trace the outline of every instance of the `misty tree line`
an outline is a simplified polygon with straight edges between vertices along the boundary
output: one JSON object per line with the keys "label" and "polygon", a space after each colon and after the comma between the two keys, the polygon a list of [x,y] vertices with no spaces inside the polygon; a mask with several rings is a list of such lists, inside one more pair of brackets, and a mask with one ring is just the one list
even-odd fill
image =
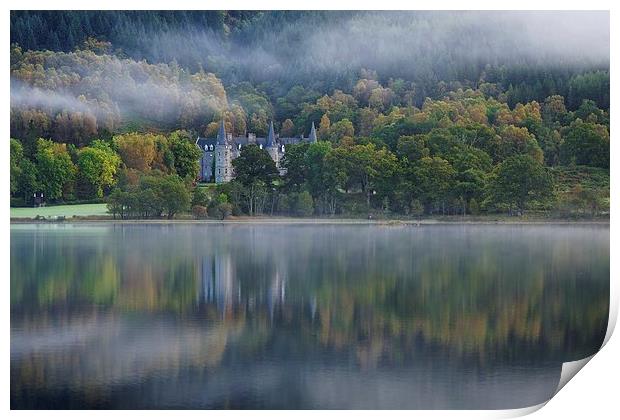
{"label": "misty tree line", "polygon": [[[421,89],[415,82],[391,78],[382,83],[376,71],[361,69],[349,90],[335,89],[326,93],[318,89],[297,84],[283,91],[277,87],[278,82],[254,84],[247,81],[232,84],[226,87],[216,75],[202,71],[193,73],[175,64],[149,64],[102,53],[110,48],[109,44],[90,39],[83,44],[84,49],[69,53],[26,51],[15,45],[11,47],[11,136],[22,140],[27,148],[34,149],[38,138],[46,138],[82,146],[95,139],[109,139],[118,132],[187,129],[201,135],[213,135],[219,118],[225,118],[230,132],[240,135],[250,132],[265,135],[270,119],[280,123],[277,128],[286,136],[307,135],[311,124],[328,116],[332,125],[346,119],[352,123],[357,133],[367,135],[374,127],[377,118],[390,112],[392,107],[416,109],[424,106],[426,98],[444,99],[449,92],[469,89],[466,82],[435,82],[431,91]],[[557,88],[560,82],[549,81],[544,89],[537,89],[538,83],[528,78],[518,84],[503,88],[502,84],[487,81],[499,77],[488,68],[475,86],[478,90],[511,108],[530,102],[544,91],[568,91],[564,105],[568,110],[577,111],[585,99],[592,100],[602,110],[607,110],[609,99],[609,73],[604,71],[589,71],[566,79],[566,89]]]}
{"label": "misty tree line", "polygon": [[[596,213],[608,207],[609,149],[609,62],[586,58],[572,62],[529,56],[522,50],[513,57],[502,52],[520,44],[504,35],[496,43],[497,25],[482,25],[447,14],[421,13],[398,18],[393,15],[350,12],[37,12],[11,13],[11,144],[11,192],[15,203],[29,204],[33,190],[44,191],[50,203],[107,198],[117,187],[131,218],[170,215],[161,205],[162,190],[144,177],[177,177],[173,183],[186,189],[195,214],[279,214],[464,213],[570,208]],[[213,137],[222,118],[228,132],[241,136],[251,131],[263,137],[272,119],[281,137],[307,136],[313,121],[318,128],[319,146],[287,147],[285,177],[267,175],[259,186],[243,181],[244,168],[238,168],[239,179],[205,198],[192,186],[197,174],[197,152],[192,141],[199,135]],[[392,51],[361,51],[371,40],[348,39],[353,56],[336,57],[338,44],[325,43],[325,50],[301,48],[308,42],[359,33],[390,23],[419,32],[428,44],[402,40],[417,57],[399,56]],[[521,187],[520,199],[507,199],[515,183],[499,183],[500,175],[520,172],[514,168],[536,175],[533,179],[551,178],[551,183],[527,181]],[[130,197],[141,192],[158,196],[160,205],[146,210]],[[471,38],[488,46],[489,51],[465,51],[457,46]],[[353,60],[351,66],[331,65],[326,58]],[[361,66],[356,57],[367,57],[376,68]],[[431,29],[445,24],[447,35]],[[385,32],[399,37],[402,31]]]}
{"label": "misty tree line", "polygon": [[209,121],[229,107],[225,90],[219,79],[212,74],[201,71],[193,73],[174,65],[163,64],[153,65],[148,63],[118,58],[112,55],[94,53],[99,49],[105,49],[109,45],[90,39],[84,49],[73,53],[61,53],[33,51],[23,51],[17,46],[11,47],[11,135],[24,141],[26,148],[34,149],[38,137],[49,138],[72,144],[78,147],[86,145],[93,139],[109,139],[116,133],[137,130],[156,129],[170,131],[179,126],[199,130]]}
{"label": "misty tree line", "polygon": [[[281,177],[266,151],[247,146],[233,163],[237,179],[209,194],[194,186],[198,171],[199,150],[194,146],[194,138],[188,131],[177,131],[170,134],[134,133],[116,135],[110,140],[96,140],[84,147],[38,139],[34,150],[30,150],[17,140],[11,140],[11,191],[14,197],[29,203],[32,192],[42,190],[51,202],[108,197],[118,203],[112,209],[122,209],[120,217],[155,217],[193,211],[196,217],[224,217],[230,214],[352,215],[371,214],[477,214],[481,212],[505,212],[516,214],[532,209],[595,214],[607,210],[609,203],[609,113],[586,99],[576,111],[568,111],[563,96],[549,96],[542,104],[534,101],[510,108],[491,84],[483,84],[480,88],[447,92],[443,100],[427,99],[421,108],[389,105],[390,91],[372,79],[359,79],[352,94],[336,91],[304,106],[299,120],[318,120],[318,143],[289,146],[282,163],[287,175]],[[164,193],[153,177],[176,190],[178,207],[170,210],[165,205],[172,195]],[[240,125],[231,111],[224,114],[229,129]],[[287,118],[282,124],[282,129],[294,129],[296,123]],[[206,128],[211,131],[218,121],[213,121]]]}
{"label": "misty tree line", "polygon": [[[325,94],[335,89],[350,90],[359,76],[359,68],[377,69],[384,85],[391,78],[401,78],[416,84],[416,107],[428,96],[434,98],[437,81],[466,83],[467,87],[481,79],[498,84],[506,91],[512,86],[511,105],[532,100],[542,101],[548,95],[559,94],[565,97],[571,111],[579,106],[584,97],[594,100],[605,110],[609,105],[609,93],[602,89],[595,98],[590,91],[585,97],[569,85],[570,78],[590,70],[608,70],[608,59],[590,54],[600,45],[592,45],[577,58],[566,45],[572,45],[597,28],[586,28],[584,21],[579,22],[584,31],[572,40],[551,22],[545,22],[550,41],[531,45],[529,28],[540,23],[531,16],[497,12],[461,12],[267,11],[259,12],[243,11],[11,11],[11,42],[27,50],[73,51],[91,37],[111,43],[108,51],[121,58],[144,59],[151,63],[177,63],[195,73],[202,68],[218,75],[227,87],[246,80],[255,85],[264,84],[262,89],[274,103],[297,83]],[[386,46],[399,43],[407,48],[392,50]],[[562,15],[562,22],[571,17]],[[556,46],[557,39],[565,41]]]}
{"label": "misty tree line", "polygon": [[[207,123],[228,113],[235,133],[253,132],[263,136],[270,119],[282,122],[290,118],[286,131],[296,135],[308,133],[311,120],[322,115],[308,115],[304,108],[336,90],[353,94],[362,78],[371,81],[369,92],[379,87],[369,103],[367,96],[354,95],[360,109],[367,106],[384,113],[392,106],[422,106],[426,98],[442,99],[447,92],[470,88],[501,92],[501,99],[511,107],[533,101],[542,103],[547,96],[563,95],[567,109],[574,112],[585,99],[593,100],[603,111],[609,108],[609,64],[603,59],[542,57],[519,47],[527,41],[508,36],[510,21],[493,23],[466,14],[415,12],[399,18],[397,14],[357,12],[203,12],[77,11],[61,12],[39,11],[15,11],[11,13],[12,136],[34,142],[41,137],[83,145],[96,138],[110,139],[115,133],[128,131],[189,129],[201,134],[208,132]],[[399,29],[391,37],[401,37],[406,46],[401,52],[373,48],[373,35],[366,32],[391,25]],[[357,109],[346,117],[357,125],[362,113]],[[350,48],[339,48],[336,40],[345,36]],[[374,37],[388,36],[378,29]],[[344,33],[334,32],[340,27],[348,28]],[[464,51],[462,45],[471,45],[471,51]],[[312,40],[324,46],[317,49]],[[505,52],[516,51],[513,57]]]}

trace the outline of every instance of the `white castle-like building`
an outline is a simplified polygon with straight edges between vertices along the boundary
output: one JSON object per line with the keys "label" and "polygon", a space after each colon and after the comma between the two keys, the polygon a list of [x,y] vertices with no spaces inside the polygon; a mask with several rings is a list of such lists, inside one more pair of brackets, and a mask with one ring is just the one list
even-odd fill
{"label": "white castle-like building", "polygon": [[286,146],[304,142],[313,143],[317,141],[316,130],[313,122],[309,138],[299,137],[282,138],[275,134],[273,122],[270,123],[268,135],[265,139],[249,132],[245,137],[233,137],[231,133],[226,133],[224,121],[222,119],[217,138],[209,138],[197,137],[196,144],[203,153],[200,159],[200,180],[206,182],[225,183],[234,179],[232,160],[239,156],[243,147],[254,144],[267,151],[280,170],[280,161],[284,155]]}

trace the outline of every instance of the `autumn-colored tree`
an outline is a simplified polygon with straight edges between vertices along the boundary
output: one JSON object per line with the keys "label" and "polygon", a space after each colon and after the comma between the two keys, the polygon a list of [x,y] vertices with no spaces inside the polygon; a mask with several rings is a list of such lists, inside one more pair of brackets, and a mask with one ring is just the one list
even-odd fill
{"label": "autumn-colored tree", "polygon": [[499,134],[501,141],[499,149],[500,160],[516,154],[528,154],[537,161],[542,163],[544,159],[543,153],[534,136],[524,127],[517,127],[513,125],[510,125],[503,127]]}
{"label": "autumn-colored tree", "polygon": [[379,114],[376,110],[368,107],[360,109],[359,113],[358,122],[358,134],[361,136],[370,136],[375,124],[375,120]]}
{"label": "autumn-colored tree", "polygon": [[151,165],[156,155],[156,143],[155,139],[156,135],[152,134],[131,133],[114,136],[113,142],[119,153],[123,162],[127,168],[132,168],[140,171],[145,172],[151,169]]}
{"label": "autumn-colored tree", "polygon": [[290,119],[286,119],[283,123],[280,132],[280,136],[283,137],[293,137],[295,134],[295,127],[293,121]]}
{"label": "autumn-colored tree", "polygon": [[544,120],[548,123],[552,123],[556,122],[561,124],[566,116],[567,110],[564,102],[564,98],[560,95],[553,95],[546,98],[542,107],[542,115]]}
{"label": "autumn-colored tree", "polygon": [[326,140],[330,138],[330,128],[331,124],[329,116],[327,114],[323,114],[320,121],[319,127],[317,131],[317,135],[320,140]]}
{"label": "autumn-colored tree", "polygon": [[[346,137],[353,138],[354,134],[354,127],[352,122],[346,118],[335,123],[330,127],[329,132],[329,138],[332,142],[337,143]],[[321,119],[321,124],[323,121]]]}

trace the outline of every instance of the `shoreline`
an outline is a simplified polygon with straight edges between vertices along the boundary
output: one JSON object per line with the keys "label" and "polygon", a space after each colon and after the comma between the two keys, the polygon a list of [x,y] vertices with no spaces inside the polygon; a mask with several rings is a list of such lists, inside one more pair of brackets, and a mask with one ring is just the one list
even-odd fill
{"label": "shoreline", "polygon": [[198,224],[221,225],[250,224],[289,225],[293,224],[302,225],[363,225],[396,226],[465,225],[605,225],[610,226],[610,219],[561,219],[545,218],[531,220],[515,218],[515,220],[486,218],[470,219],[457,216],[453,218],[444,218],[413,220],[409,219],[378,219],[373,220],[348,218],[298,218],[276,217],[242,217],[223,220],[205,219],[124,219],[98,218],[74,218],[42,220],[27,218],[11,218],[10,225],[31,224],[124,224],[128,225],[149,224],[157,225],[174,224]]}

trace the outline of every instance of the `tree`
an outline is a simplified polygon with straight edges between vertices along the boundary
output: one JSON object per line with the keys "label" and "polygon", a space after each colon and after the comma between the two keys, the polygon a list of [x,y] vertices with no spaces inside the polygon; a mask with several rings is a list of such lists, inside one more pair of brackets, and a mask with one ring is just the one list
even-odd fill
{"label": "tree", "polygon": [[560,95],[553,95],[546,98],[542,107],[542,115],[543,119],[547,124],[551,124],[556,123],[562,124],[567,114],[567,110],[564,102],[564,98]]}
{"label": "tree", "polygon": [[117,215],[124,219],[127,217],[127,212],[129,205],[129,193],[125,192],[118,188],[115,188],[109,195],[106,200],[108,212],[112,214],[115,219]]}
{"label": "tree", "polygon": [[223,220],[232,214],[233,206],[229,201],[228,195],[224,193],[220,193],[209,205],[209,216],[217,218]]}
{"label": "tree", "polygon": [[329,116],[326,113],[321,117],[319,127],[317,131],[317,136],[319,140],[326,140],[330,138],[330,125],[331,125]]}
{"label": "tree", "polygon": [[148,175],[141,176],[138,185],[126,184],[123,189],[115,188],[107,199],[109,212],[115,215],[119,214],[121,218],[134,217],[146,218],[151,217],[160,217],[164,215],[171,220],[177,213],[189,210],[191,202],[190,193],[182,179],[177,174],[167,175],[157,171],[153,171]]}
{"label": "tree", "polygon": [[69,197],[72,191],[73,183],[76,170],[75,166],[72,161],[65,144],[54,143],[48,140],[39,139],[37,143],[36,162],[40,185],[45,198],[49,200],[56,200]]}
{"label": "tree", "polygon": [[583,122],[582,120],[578,119],[567,128],[563,130],[564,142],[561,147],[561,158],[564,164],[568,164],[587,165],[605,168],[609,168],[610,156],[610,140],[608,128],[599,124]]}
{"label": "tree", "polygon": [[196,187],[193,192],[192,201],[192,205],[194,206],[196,205],[201,206],[208,207],[208,204],[209,198],[205,188]]}
{"label": "tree", "polygon": [[278,178],[279,172],[274,162],[265,149],[261,149],[256,145],[250,144],[243,148],[238,158],[234,159],[232,163],[236,176],[236,180],[245,187],[248,204],[248,211],[251,216],[259,209],[259,199],[263,199],[265,195],[269,193],[268,189],[271,189],[274,181]]}
{"label": "tree", "polygon": [[312,216],[314,209],[314,205],[312,197],[308,191],[305,190],[295,195],[297,196],[294,198],[296,198],[294,206],[295,212],[296,215],[304,217]]}
{"label": "tree", "polygon": [[25,204],[31,204],[33,201],[33,194],[42,190],[38,179],[40,179],[36,165],[28,159],[23,159],[20,164],[19,169],[19,174],[17,180],[17,188],[16,195],[17,195],[23,198]]}
{"label": "tree", "polygon": [[606,118],[605,113],[600,109],[599,109],[594,101],[588,99],[584,99],[578,109],[574,113],[575,117],[584,121],[598,123],[603,123],[608,122],[608,118]]}
{"label": "tree", "polygon": [[377,149],[373,143],[362,145],[355,145],[351,147],[339,147],[333,150],[329,158],[329,165],[334,169],[342,171],[346,176],[346,181],[345,188],[350,188],[359,187],[364,194],[366,201],[367,207],[370,208],[370,201],[373,194],[379,192],[379,198],[384,198],[390,188],[386,185],[386,181],[393,180],[392,178],[397,168],[396,157],[385,148]]}
{"label": "tree", "polygon": [[286,119],[283,123],[280,131],[280,135],[283,137],[293,137],[295,134],[295,127],[293,121],[290,119]]}
{"label": "tree", "polygon": [[397,153],[399,157],[406,157],[410,163],[418,160],[424,157],[429,155],[430,151],[426,147],[425,143],[426,135],[416,135],[412,136],[402,136],[398,139],[397,148]]}
{"label": "tree", "polygon": [[351,121],[345,118],[333,124],[329,130],[329,138],[333,143],[337,143],[345,138],[352,138],[354,135],[354,127]]}
{"label": "tree", "polygon": [[311,195],[319,213],[324,213],[335,214],[339,189],[345,182],[346,178],[346,174],[342,166],[337,163],[332,155],[333,151],[331,143],[324,141],[320,141],[309,146],[305,154],[305,163],[307,170],[306,185]]}
{"label": "tree", "polygon": [[419,221],[424,212],[424,207],[420,201],[416,199],[415,199],[411,201],[409,208],[411,215],[417,218],[418,220]]}
{"label": "tree", "polygon": [[366,107],[359,110],[358,125],[358,134],[361,136],[367,136],[371,135],[374,125],[375,120],[379,114],[376,110]]}
{"label": "tree", "polygon": [[169,175],[164,177],[161,181],[158,192],[163,202],[163,207],[168,219],[172,219],[178,212],[186,211],[189,207],[191,202],[190,195],[182,179],[177,175]]}
{"label": "tree", "polygon": [[77,163],[79,178],[89,184],[95,196],[100,198],[103,197],[104,189],[112,187],[116,181],[115,176],[121,161],[120,157],[105,143],[101,141],[95,141],[91,146],[83,148],[79,150]]}
{"label": "tree", "polygon": [[207,207],[200,205],[193,205],[192,208],[192,213],[195,218],[200,219],[206,218],[208,215],[208,211]]}
{"label": "tree", "polygon": [[439,204],[444,204],[447,198],[455,176],[455,171],[448,161],[439,157],[424,157],[418,161],[412,171],[413,179],[412,185],[413,185],[412,191],[413,195],[418,197],[428,211],[432,212]]}
{"label": "tree", "polygon": [[537,201],[541,202],[551,197],[553,190],[553,184],[546,168],[539,162],[528,155],[516,155],[510,157],[496,167],[492,175],[489,185],[489,194],[492,202],[498,207],[506,206],[511,214],[513,209],[522,212],[526,209],[527,205],[533,201]]}
{"label": "tree", "polygon": [[146,134],[130,133],[128,134],[118,135],[113,138],[113,143],[118,150],[122,160],[126,167],[135,169],[139,171],[144,172],[149,170],[156,154],[155,141],[155,134]]}
{"label": "tree", "polygon": [[23,147],[19,141],[11,138],[10,141],[10,193],[13,194],[17,191],[19,186],[18,182],[21,171],[20,166],[23,159]]}
{"label": "tree", "polygon": [[283,158],[280,162],[282,168],[286,169],[286,174],[284,178],[284,186],[287,191],[300,191],[306,183],[309,173],[307,158],[308,147],[312,145],[305,142],[303,143],[290,145],[286,147],[286,152]]}
{"label": "tree", "polygon": [[538,161],[542,163],[544,159],[544,155],[533,135],[524,127],[517,127],[513,125],[504,126],[500,133],[501,142],[500,145],[500,155],[502,159],[518,154],[528,154]]}
{"label": "tree", "polygon": [[197,178],[200,170],[199,158],[203,155],[198,147],[197,147],[187,131],[179,130],[170,134],[169,139],[169,146],[174,158],[174,168],[177,174],[182,178],[188,177],[193,180]]}

